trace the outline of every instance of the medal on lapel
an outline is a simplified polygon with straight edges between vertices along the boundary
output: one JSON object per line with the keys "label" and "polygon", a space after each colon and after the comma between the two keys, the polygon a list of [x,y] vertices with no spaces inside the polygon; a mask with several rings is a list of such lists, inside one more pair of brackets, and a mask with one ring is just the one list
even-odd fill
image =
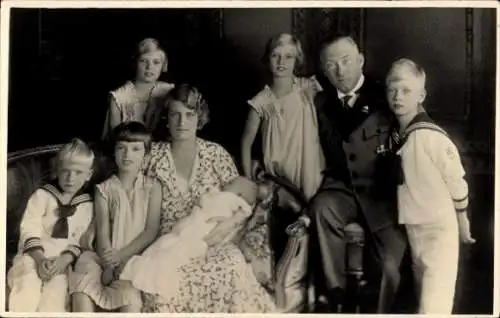
{"label": "medal on lapel", "polygon": [[381,144],[376,147],[376,153],[377,155],[382,154],[388,151],[385,145],[383,144]]}

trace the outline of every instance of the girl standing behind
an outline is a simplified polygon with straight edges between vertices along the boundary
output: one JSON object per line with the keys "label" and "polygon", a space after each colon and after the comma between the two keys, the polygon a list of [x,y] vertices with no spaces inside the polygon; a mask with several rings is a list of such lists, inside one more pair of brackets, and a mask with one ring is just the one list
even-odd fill
{"label": "girl standing behind", "polygon": [[130,282],[117,279],[121,270],[132,256],[141,254],[156,238],[159,232],[161,197],[161,187],[155,179],[145,176],[140,170],[144,156],[148,153],[151,146],[151,137],[145,126],[137,122],[122,123],[114,129],[112,136],[112,140],[114,152],[114,160],[118,171],[107,180],[97,185],[95,200],[95,206],[97,230],[97,252],[84,252],[78,260],[70,280],[70,293],[72,293],[73,311],[78,312],[91,312],[95,310],[95,306],[108,310],[119,310],[123,312],[140,312],[142,305],[140,292],[134,288]]}
{"label": "girl standing behind", "polygon": [[262,131],[263,158],[264,168],[270,174],[285,178],[299,188],[309,200],[315,194],[322,180],[322,172],[324,165],[324,159],[318,136],[316,112],[314,108],[313,99],[317,92],[322,90],[315,78],[301,78],[294,75],[295,71],[303,62],[303,54],[299,40],[290,34],[281,34],[270,39],[267,44],[264,60],[269,67],[272,77],[271,85],[267,86],[248,102],[251,107],[247,120],[241,143],[242,164],[244,172],[248,178],[252,175],[252,168],[251,149],[260,127]]}
{"label": "girl standing behind", "polygon": [[147,38],[138,43],[136,54],[136,75],[134,81],[127,81],[124,85],[117,89],[110,92],[110,104],[105,123],[103,138],[105,138],[109,132],[122,122],[135,121],[143,123],[151,131],[155,128],[158,122],[161,111],[167,95],[175,85],[164,82],[158,80],[162,72],[167,72],[168,60],[166,53],[161,47],[156,39]]}

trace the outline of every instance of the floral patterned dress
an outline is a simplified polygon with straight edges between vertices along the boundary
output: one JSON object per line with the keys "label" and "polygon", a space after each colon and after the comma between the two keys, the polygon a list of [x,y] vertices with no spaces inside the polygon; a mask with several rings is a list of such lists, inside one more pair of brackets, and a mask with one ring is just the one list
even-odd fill
{"label": "floral patterned dress", "polygon": [[[176,295],[169,299],[164,299],[159,295],[145,294],[143,312],[167,312],[171,313],[188,312],[260,313],[276,311],[273,299],[257,280],[251,266],[246,261],[240,249],[231,243],[210,248],[205,256],[197,258],[178,270],[180,277],[179,289]],[[154,143],[150,156],[145,161],[144,171],[147,175],[159,179],[162,185],[163,195],[161,206],[161,235],[170,232],[175,224],[189,215],[200,195],[214,188],[220,188],[239,174],[229,153],[218,144],[197,138],[197,155],[190,180],[188,180],[187,189],[182,189],[174,164],[169,143]],[[160,278],[161,273],[154,273]]]}

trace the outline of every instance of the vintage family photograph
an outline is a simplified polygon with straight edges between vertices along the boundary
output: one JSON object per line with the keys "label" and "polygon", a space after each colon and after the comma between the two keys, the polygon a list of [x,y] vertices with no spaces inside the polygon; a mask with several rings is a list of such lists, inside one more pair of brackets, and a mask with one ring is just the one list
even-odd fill
{"label": "vintage family photograph", "polygon": [[4,1],[1,5],[1,100],[2,170],[0,177],[5,212],[1,258],[2,316],[96,316],[125,313],[300,314],[370,314],[498,316],[500,295],[497,274],[495,159],[498,95],[498,60],[499,4],[493,1],[416,2],[398,1],[237,2],[85,1]]}

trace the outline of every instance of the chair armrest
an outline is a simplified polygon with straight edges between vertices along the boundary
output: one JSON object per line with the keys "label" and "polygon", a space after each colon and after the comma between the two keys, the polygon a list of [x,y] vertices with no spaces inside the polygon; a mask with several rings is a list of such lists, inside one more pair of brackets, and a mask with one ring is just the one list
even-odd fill
{"label": "chair armrest", "polygon": [[304,311],[307,307],[308,301],[307,297],[308,287],[308,277],[307,273],[308,265],[308,253],[309,237],[306,229],[305,224],[301,219],[289,226],[297,225],[289,236],[284,253],[279,260],[276,266],[275,283],[275,292],[276,304],[280,311],[284,313],[299,313]]}
{"label": "chair armrest", "polygon": [[286,233],[290,236],[301,236],[305,234],[306,233],[311,221],[310,222],[310,218],[307,215],[303,214],[298,219],[298,220],[291,224],[286,228]]}
{"label": "chair armrest", "polygon": [[[283,178],[274,176],[270,174],[264,173],[259,177],[263,180],[267,180],[271,181],[284,190],[285,190],[289,197],[293,197],[302,208],[301,211],[307,204],[307,200],[304,194],[300,190],[300,189],[293,184],[287,180]],[[300,212],[299,210],[295,212]]]}
{"label": "chair armrest", "polygon": [[275,191],[275,198],[272,210],[276,214],[272,215],[274,222],[271,231],[279,231],[274,234],[280,237],[279,243],[285,245],[277,247],[284,250],[282,252],[274,251],[275,257],[275,276],[274,286],[276,304],[280,312],[287,313],[294,313],[303,312],[307,306],[307,287],[308,283],[307,268],[308,248],[309,240],[308,231],[311,221],[305,212],[307,208],[307,201],[305,197],[299,189],[285,179],[266,174],[262,174],[261,180],[267,180],[272,182],[277,188]]}

